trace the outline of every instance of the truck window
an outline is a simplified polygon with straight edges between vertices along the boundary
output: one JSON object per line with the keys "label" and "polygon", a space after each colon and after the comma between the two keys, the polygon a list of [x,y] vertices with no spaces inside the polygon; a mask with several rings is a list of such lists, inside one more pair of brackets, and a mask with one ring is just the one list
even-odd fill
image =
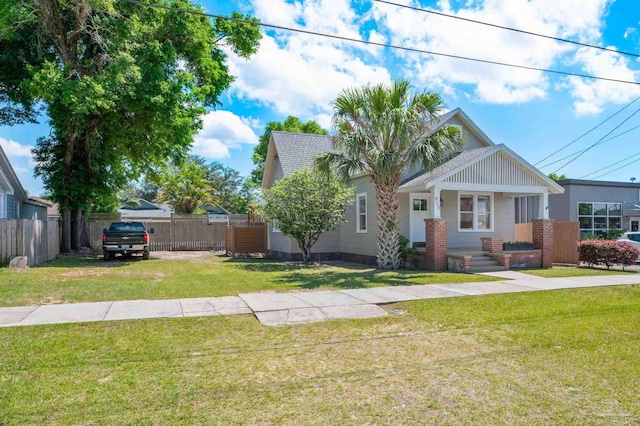
{"label": "truck window", "polygon": [[145,228],[143,224],[139,222],[133,222],[129,223],[121,222],[112,223],[109,229],[111,231],[137,231],[144,232]]}
{"label": "truck window", "polygon": [[640,234],[628,234],[628,238],[633,241],[640,242]]}

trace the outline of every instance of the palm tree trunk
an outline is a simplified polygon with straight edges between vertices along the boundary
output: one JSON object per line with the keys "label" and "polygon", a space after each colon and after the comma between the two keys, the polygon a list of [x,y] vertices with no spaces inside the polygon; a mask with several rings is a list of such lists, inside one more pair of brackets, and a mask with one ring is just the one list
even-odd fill
{"label": "palm tree trunk", "polygon": [[377,209],[377,224],[378,228],[377,241],[378,250],[377,261],[377,266],[381,269],[387,270],[396,269],[400,266],[400,257],[398,249],[399,239],[398,219],[399,201],[398,192],[399,178],[397,184],[395,181],[389,182],[375,182],[374,178],[374,183],[376,191]]}

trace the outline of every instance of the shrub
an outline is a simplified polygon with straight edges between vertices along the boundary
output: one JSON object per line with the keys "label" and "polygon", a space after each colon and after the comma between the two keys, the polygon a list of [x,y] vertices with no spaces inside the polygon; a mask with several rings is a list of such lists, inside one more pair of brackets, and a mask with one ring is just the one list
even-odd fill
{"label": "shrub", "polygon": [[408,255],[418,253],[418,250],[414,247],[410,247],[409,244],[410,242],[408,238],[403,235],[400,235],[399,240],[398,248],[400,257],[403,261],[407,259]]}
{"label": "shrub", "polygon": [[623,242],[599,239],[593,239],[582,241],[578,244],[579,261],[588,264],[589,266],[604,265],[608,268],[615,265],[629,266],[635,264],[640,254],[640,250],[631,244]]}

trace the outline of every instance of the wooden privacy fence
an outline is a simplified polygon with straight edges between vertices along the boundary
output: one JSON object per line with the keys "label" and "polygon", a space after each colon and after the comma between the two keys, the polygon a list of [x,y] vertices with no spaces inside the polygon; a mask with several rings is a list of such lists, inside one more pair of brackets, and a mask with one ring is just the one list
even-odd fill
{"label": "wooden privacy fence", "polygon": [[[192,251],[225,250],[225,234],[226,222],[208,222],[208,215],[172,215],[171,219],[126,219],[126,221],[143,222],[148,229],[154,228],[154,234],[150,235],[150,251],[168,251],[187,250]],[[95,249],[100,249],[102,245],[102,233],[104,228],[108,228],[113,221],[120,221],[120,215],[90,215],[88,223],[89,245]]]}
{"label": "wooden privacy fence", "polygon": [[253,253],[261,253],[266,254],[267,250],[267,228],[265,223],[257,223],[252,225],[230,225],[226,227],[226,253],[231,256],[242,255],[247,255]]}
{"label": "wooden privacy fence", "polygon": [[520,223],[515,225],[515,236],[514,241],[523,242],[533,242],[533,222],[527,223]]}
{"label": "wooden privacy fence", "polygon": [[0,265],[7,265],[13,256],[27,256],[29,266],[36,266],[55,258],[60,251],[60,233],[58,221],[27,220],[29,219],[2,219],[0,222]]}
{"label": "wooden privacy fence", "polygon": [[[577,244],[580,239],[579,222],[554,222],[554,263],[578,263],[578,257]],[[515,224],[515,241],[522,241],[533,242],[533,222],[529,223]]]}
{"label": "wooden privacy fence", "polygon": [[565,263],[578,264],[578,250],[577,245],[580,240],[580,235],[579,222],[554,222],[554,263]]}

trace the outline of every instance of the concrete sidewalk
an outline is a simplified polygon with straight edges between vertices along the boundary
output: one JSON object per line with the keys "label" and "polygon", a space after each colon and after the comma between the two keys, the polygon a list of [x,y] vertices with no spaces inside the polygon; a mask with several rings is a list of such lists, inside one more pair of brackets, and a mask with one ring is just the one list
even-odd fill
{"label": "concrete sidewalk", "polygon": [[407,301],[438,298],[590,287],[636,284],[640,284],[640,276],[622,275],[562,278],[548,279],[511,271],[483,274],[507,279],[502,281],[454,284],[416,285],[328,291],[279,293],[271,292],[249,293],[226,297],[159,300],[141,300],[64,304],[0,308],[0,327],[139,319],[248,314],[254,314],[264,325],[281,325],[313,322],[343,318],[370,318],[388,315],[379,305]]}

